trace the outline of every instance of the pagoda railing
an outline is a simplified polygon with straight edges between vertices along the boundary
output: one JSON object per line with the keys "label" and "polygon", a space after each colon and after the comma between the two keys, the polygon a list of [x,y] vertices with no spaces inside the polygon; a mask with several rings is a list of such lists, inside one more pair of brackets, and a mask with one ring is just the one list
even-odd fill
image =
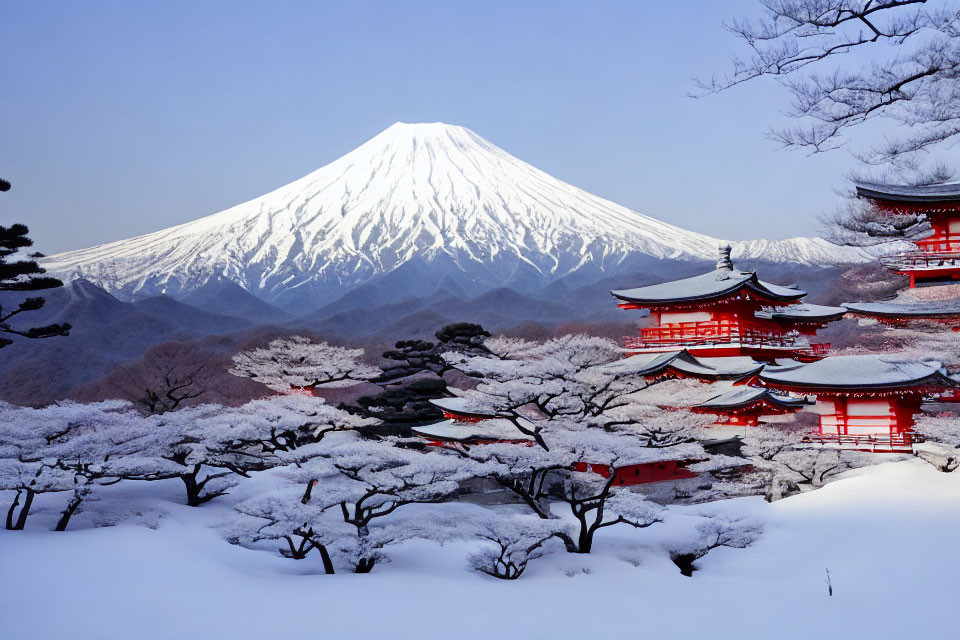
{"label": "pagoda railing", "polygon": [[911,432],[892,433],[888,435],[868,434],[825,434],[814,432],[803,436],[802,443],[835,444],[855,448],[880,448],[898,446],[906,447],[918,443],[925,443],[925,438],[921,433]]}
{"label": "pagoda railing", "polygon": [[624,342],[627,349],[672,348],[681,348],[732,344],[742,346],[764,348],[781,348],[814,356],[825,355],[829,348],[830,344],[815,344],[797,343],[796,333],[772,333],[765,331],[741,327],[737,322],[713,321],[678,323],[663,326],[639,328],[637,336],[624,336]]}
{"label": "pagoda railing", "polygon": [[923,270],[934,270],[944,268],[960,267],[960,249],[951,251],[924,251],[904,252],[880,257],[879,260],[882,266],[888,269],[896,271]]}

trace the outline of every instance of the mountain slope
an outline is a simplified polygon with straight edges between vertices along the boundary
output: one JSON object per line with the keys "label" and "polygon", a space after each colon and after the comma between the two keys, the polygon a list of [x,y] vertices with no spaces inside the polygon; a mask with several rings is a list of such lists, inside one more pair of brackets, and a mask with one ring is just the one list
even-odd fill
{"label": "mountain slope", "polygon": [[[374,280],[407,265],[423,264],[435,279],[446,277],[477,292],[502,285],[520,289],[533,280],[547,281],[581,271],[592,271],[600,278],[634,255],[683,260],[713,260],[720,240],[672,226],[573,187],[521,161],[466,128],[437,123],[413,125],[398,123],[329,165],[268,194],[200,220],[126,240],[52,256],[43,263],[51,272],[67,278],[86,277],[123,299],[162,293],[181,297],[222,276],[261,299],[282,306],[318,305],[342,294],[346,288]],[[871,258],[861,250],[835,246],[821,239],[796,238],[782,241],[734,242],[734,257],[814,264],[858,263]],[[411,286],[422,276],[407,278]]]}
{"label": "mountain slope", "polygon": [[[247,329],[253,324],[243,319],[209,313],[169,298],[147,298],[134,303],[120,301],[98,287],[84,280],[77,280],[64,287],[43,292],[46,302],[44,309],[14,319],[14,326],[20,328],[64,321],[72,324],[70,336],[36,340],[18,339],[4,349],[0,363],[0,399],[23,404],[44,403],[63,397],[73,388],[104,376],[119,363],[139,358],[146,349],[155,344],[170,340],[188,340],[207,335],[219,334]],[[22,294],[4,292],[0,297],[4,307],[12,308]]]}

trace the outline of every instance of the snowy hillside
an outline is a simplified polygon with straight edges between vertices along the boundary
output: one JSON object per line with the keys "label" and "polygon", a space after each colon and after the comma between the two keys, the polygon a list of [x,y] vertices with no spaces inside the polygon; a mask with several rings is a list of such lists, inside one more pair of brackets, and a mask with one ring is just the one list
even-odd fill
{"label": "snowy hillside", "polygon": [[[714,258],[720,240],[669,225],[573,187],[523,162],[465,128],[443,124],[396,124],[356,149],[319,170],[263,196],[196,221],[138,237],[52,256],[44,264],[52,272],[68,279],[83,276],[123,298],[156,294],[185,295],[220,275],[272,303],[295,291],[320,299],[419,262],[465,282],[499,287],[522,276],[554,279],[589,268],[606,274],[633,255],[685,260]],[[857,263],[872,259],[861,250],[837,246],[818,238],[794,238],[789,240],[734,242],[733,257],[805,264]]]}
{"label": "snowy hillside", "polygon": [[[756,497],[715,503],[718,511],[765,521],[764,537],[751,549],[718,549],[704,558],[693,578],[682,577],[661,547],[689,527],[688,507],[673,508],[666,522],[644,530],[610,528],[600,548],[588,556],[561,553],[537,562],[519,582],[507,583],[470,571],[465,559],[476,543],[407,542],[392,562],[367,575],[323,575],[318,559],[291,561],[268,551],[253,551],[226,544],[210,526],[229,513],[229,506],[215,503],[200,509],[175,504],[183,488],[170,484],[165,495],[146,500],[153,483],[135,483],[125,496],[146,521],[161,519],[158,531],[130,525],[61,533],[47,531],[47,521],[26,532],[0,531],[0,563],[8,577],[0,591],[5,638],[123,638],[233,639],[285,637],[463,639],[651,636],[682,639],[953,638],[956,615],[956,575],[960,568],[955,537],[960,519],[956,506],[960,475],[939,473],[918,459],[881,465],[851,473],[824,488],[769,504]],[[835,594],[828,596],[825,570],[830,569]]]}

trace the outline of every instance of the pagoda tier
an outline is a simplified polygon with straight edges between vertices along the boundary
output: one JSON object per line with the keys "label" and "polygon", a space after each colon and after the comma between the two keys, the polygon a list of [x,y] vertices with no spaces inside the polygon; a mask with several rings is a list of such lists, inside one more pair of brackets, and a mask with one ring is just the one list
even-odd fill
{"label": "pagoda tier", "polygon": [[773,393],[769,389],[742,387],[717,396],[691,409],[694,413],[713,414],[717,416],[717,424],[722,425],[747,426],[757,426],[761,418],[765,416],[795,413],[809,404],[804,398],[797,398]]}
{"label": "pagoda tier", "polygon": [[953,300],[905,303],[900,302],[858,303],[844,303],[843,305],[851,315],[875,319],[882,323],[895,326],[906,326],[912,322],[923,321],[941,323],[950,327],[954,330],[960,330],[960,299]]}
{"label": "pagoda tier", "polygon": [[458,397],[429,400],[433,404],[443,410],[445,421],[413,428],[415,433],[428,439],[429,444],[437,446],[449,446],[500,443],[511,443],[532,444],[534,439],[519,428],[518,423],[533,430],[533,425],[523,418],[512,418],[475,408],[468,400]]}
{"label": "pagoda tier", "polygon": [[747,356],[766,362],[787,357],[809,362],[824,357],[830,345],[811,343],[808,338],[815,336],[817,331],[845,314],[845,308],[798,303],[807,293],[797,288],[776,285],[759,280],[756,273],[735,270],[730,259],[730,247],[722,247],[717,269],[698,276],[641,288],[611,291],[621,309],[648,309],[654,325],[639,328],[637,337],[625,337],[625,346],[630,354],[655,353],[685,349],[694,356],[720,357]]}
{"label": "pagoda tier", "polygon": [[758,373],[764,365],[749,357],[734,357],[720,358],[696,357],[686,350],[664,353],[644,353],[632,355],[609,365],[608,369],[616,373],[632,374],[655,380],[678,378],[690,378],[705,382],[712,382],[722,380],[737,380]]}
{"label": "pagoda tier", "polygon": [[831,357],[811,364],[781,367],[767,367],[751,381],[762,388],[803,395],[814,395],[818,398],[814,410],[819,416],[819,432],[805,436],[804,441],[838,446],[842,448],[876,452],[910,452],[915,442],[923,442],[922,435],[913,432],[914,416],[919,410],[924,397],[960,387],[960,382],[947,374],[940,362],[907,360],[895,356],[873,355]]}
{"label": "pagoda tier", "polygon": [[866,183],[856,185],[857,196],[869,200],[878,210],[894,215],[924,215],[931,225],[932,233],[929,237],[916,241],[917,251],[899,253],[881,257],[880,262],[886,268],[896,273],[909,276],[911,288],[920,283],[955,280],[960,279],[960,184],[913,186]]}

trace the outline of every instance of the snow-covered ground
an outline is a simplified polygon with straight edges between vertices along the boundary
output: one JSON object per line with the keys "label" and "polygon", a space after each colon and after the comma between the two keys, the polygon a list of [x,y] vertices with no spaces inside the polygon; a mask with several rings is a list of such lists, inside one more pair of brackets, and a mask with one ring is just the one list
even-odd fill
{"label": "snow-covered ground", "polygon": [[[919,460],[886,463],[852,472],[822,489],[770,504],[751,498],[716,503],[708,507],[764,521],[763,539],[747,550],[717,549],[698,562],[699,572],[684,578],[666,556],[662,545],[684,536],[692,520],[684,512],[705,507],[673,508],[667,522],[641,531],[616,527],[600,532],[595,552],[588,557],[559,553],[534,562],[519,582],[500,581],[469,570],[465,559],[473,544],[407,543],[370,575],[322,575],[318,558],[296,561],[227,544],[210,525],[228,513],[234,495],[194,510],[174,503],[181,498],[177,484],[123,483],[111,495],[146,512],[142,519],[150,522],[154,510],[166,512],[157,530],[131,525],[56,533],[43,530],[53,516],[41,506],[25,532],[0,532],[0,638],[433,638],[566,638],[603,636],[693,638],[950,638],[955,632],[960,570],[960,473],[942,474]],[[829,567],[835,594],[828,596],[825,573]]]}

